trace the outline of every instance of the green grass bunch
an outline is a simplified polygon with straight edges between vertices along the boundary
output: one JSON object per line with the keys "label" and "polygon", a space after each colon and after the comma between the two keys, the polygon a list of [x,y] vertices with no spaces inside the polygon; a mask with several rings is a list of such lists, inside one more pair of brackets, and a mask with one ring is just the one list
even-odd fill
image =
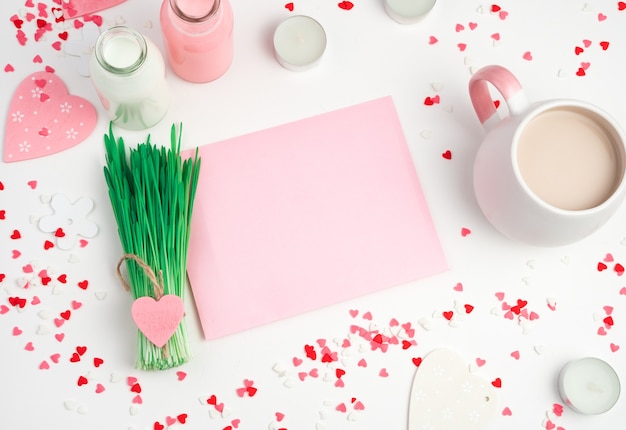
{"label": "green grass bunch", "polygon": [[[177,134],[175,124],[171,128],[169,148],[152,144],[148,135],[145,143],[139,143],[136,148],[127,150],[122,137],[115,138],[111,123],[108,134],[104,135],[106,162],[104,173],[121,243],[124,253],[138,257],[163,279],[163,295],[174,294],[184,299],[186,280],[187,255],[191,220],[200,167],[200,160],[196,149],[195,156],[183,160],[180,155],[182,123]],[[136,367],[148,370],[161,370],[181,365],[189,360],[190,353],[184,317],[175,332],[162,349],[150,342],[138,329]],[[134,300],[145,295],[157,299],[154,286],[143,268],[132,259],[126,259],[130,289]]]}

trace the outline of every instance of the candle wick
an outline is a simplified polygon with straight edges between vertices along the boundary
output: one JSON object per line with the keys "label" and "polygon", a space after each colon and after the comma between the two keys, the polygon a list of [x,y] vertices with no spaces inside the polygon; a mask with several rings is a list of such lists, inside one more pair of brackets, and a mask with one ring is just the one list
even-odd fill
{"label": "candle wick", "polygon": [[604,393],[604,390],[599,386],[593,382],[589,382],[587,385],[587,389],[592,392],[599,393]]}

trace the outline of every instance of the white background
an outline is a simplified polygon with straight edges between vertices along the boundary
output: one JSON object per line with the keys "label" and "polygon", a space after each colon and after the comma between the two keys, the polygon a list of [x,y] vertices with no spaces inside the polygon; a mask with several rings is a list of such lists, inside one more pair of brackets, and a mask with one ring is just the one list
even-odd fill
{"label": "white background", "polygon": [[[483,135],[468,98],[467,84],[473,70],[488,64],[502,64],[516,74],[531,100],[566,97],[594,102],[626,125],[624,66],[626,11],[618,11],[617,1],[499,1],[505,20],[481,2],[440,0],[430,15],[417,25],[403,26],[388,18],[380,1],[355,0],[352,10],[342,10],[335,1],[295,0],[293,13],[280,1],[233,1],[235,20],[235,58],[230,70],[219,81],[200,85],[183,82],[170,72],[168,79],[174,98],[166,119],[150,130],[155,142],[167,143],[171,123],[184,121],[184,147],[202,145],[388,95],[392,95],[449,265],[447,273],[219,340],[203,341],[190,293],[186,304],[194,358],[180,369],[151,373],[134,370],[135,330],[129,312],[131,301],[115,277],[114,268],[121,251],[101,171],[104,163],[102,137],[108,123],[89,80],[79,75],[79,59],[50,48],[54,35],[35,43],[29,26],[30,41],[19,47],[9,17],[26,9],[20,0],[9,0],[0,9],[1,65],[12,64],[15,72],[0,72],[0,117],[7,118],[11,94],[25,76],[50,64],[74,94],[90,100],[100,113],[97,127],[89,139],[68,151],[40,159],[0,165],[0,207],[11,215],[0,221],[0,272],[6,275],[1,284],[0,305],[11,295],[38,296],[43,303],[18,313],[14,308],[0,317],[0,408],[3,427],[14,429],[148,429],[182,413],[188,414],[187,423],[177,428],[222,429],[238,419],[239,429],[406,429],[411,384],[416,369],[411,360],[439,347],[453,349],[468,362],[468,369],[490,381],[501,377],[497,412],[488,429],[541,429],[547,417],[565,429],[616,428],[626,420],[625,398],[606,414],[587,418],[566,409],[562,418],[547,414],[559,400],[554,382],[563,363],[588,354],[608,360],[624,379],[626,297],[618,292],[626,283],[612,268],[617,261],[626,264],[626,207],[595,235],[574,245],[557,248],[537,248],[510,241],[495,231],[484,219],[474,199],[471,184],[472,161]],[[40,231],[30,218],[51,213],[45,197],[58,193],[93,199],[97,208],[89,215],[101,231],[84,249],[43,251],[41,244],[49,235]],[[308,14],[325,26],[328,48],[317,68],[298,73],[283,69],[273,57],[271,35],[278,22],[294,13]],[[350,324],[388,329],[391,317],[412,324],[418,346],[403,350],[397,345],[384,354],[353,337],[354,346],[332,368],[304,357],[304,346],[323,338],[335,351],[343,351],[335,342],[350,336]],[[159,2],[132,0],[102,13],[105,27],[121,22],[140,30],[162,48],[158,19]],[[16,284],[28,262],[69,276],[67,285],[20,292]],[[525,325],[504,318],[496,293],[505,293],[505,301],[525,300],[540,318]],[[74,300],[83,304],[63,327],[64,341],[55,341],[52,320],[37,315],[42,309],[54,317]],[[126,377],[135,376],[141,384],[143,405],[134,405]],[[606,313],[603,306],[612,306],[615,324],[604,337],[596,334]],[[216,415],[203,399],[213,394],[227,407],[225,416]],[[259,390],[252,399],[235,394],[246,378]],[[345,388],[334,388],[334,367],[345,368]],[[68,360],[78,344],[89,348],[80,364]],[[147,132],[124,132],[127,142],[142,142]],[[316,368],[320,376],[300,381],[296,373]],[[584,77],[575,76],[581,62],[591,63]],[[424,98],[440,95],[440,104],[424,106]],[[452,325],[440,315],[452,309],[457,317]],[[581,55],[573,51],[586,39],[592,43]],[[363,411],[352,411],[352,397],[366,405]],[[18,228],[24,237],[17,244],[8,237]],[[79,388],[75,382],[80,375],[88,376],[89,384]],[[77,281],[89,279],[87,291],[76,288]],[[606,271],[599,272],[596,264],[609,258]],[[12,260],[11,251],[19,246],[23,256]],[[94,368],[92,357],[104,358],[104,365]],[[70,38],[81,39],[80,31],[69,28]],[[475,307],[470,315],[461,311],[465,303]],[[291,358],[306,358],[301,366],[295,368]],[[37,369],[43,359],[50,363],[50,370]],[[57,365],[48,358],[55,353],[62,355]],[[340,403],[348,405],[346,414],[335,409]],[[283,367],[288,374],[280,376],[272,367]],[[42,325],[51,329],[49,334],[37,334]],[[186,377],[180,382],[175,372],[184,370]],[[480,369],[475,363],[477,357],[487,361]],[[97,382],[107,389],[96,395]],[[36,350],[23,350],[31,340]],[[276,411],[286,416],[276,424]],[[611,42],[605,52],[598,43]],[[36,53],[44,63],[32,63]],[[611,342],[622,347],[612,353]],[[26,185],[36,179],[35,191]],[[373,321],[362,319],[369,310]],[[449,149],[452,160],[441,157]],[[555,312],[546,305],[555,300]],[[390,376],[378,376],[383,367]],[[23,333],[13,336],[16,325]],[[368,367],[357,365],[363,357]]]}

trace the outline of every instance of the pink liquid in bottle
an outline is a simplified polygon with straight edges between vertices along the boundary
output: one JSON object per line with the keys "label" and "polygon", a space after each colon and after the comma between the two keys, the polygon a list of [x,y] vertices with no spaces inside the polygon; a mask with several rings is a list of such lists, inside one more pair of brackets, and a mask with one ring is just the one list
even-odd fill
{"label": "pink liquid in bottle", "polygon": [[161,7],[160,18],[167,60],[174,72],[183,79],[193,82],[207,82],[217,79],[227,71],[233,61],[233,12],[229,0],[164,0]]}

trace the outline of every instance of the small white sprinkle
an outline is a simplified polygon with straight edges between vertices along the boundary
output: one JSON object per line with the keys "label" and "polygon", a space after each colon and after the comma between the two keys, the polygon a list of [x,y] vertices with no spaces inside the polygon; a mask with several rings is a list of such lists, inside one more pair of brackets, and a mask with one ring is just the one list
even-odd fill
{"label": "small white sprinkle", "polygon": [[431,84],[431,88],[435,91],[437,92],[441,91],[444,87],[444,85],[442,83],[438,82],[434,82],[432,83]]}
{"label": "small white sprinkle", "polygon": [[138,405],[134,404],[129,407],[129,412],[131,416],[135,416],[140,413],[140,408]]}
{"label": "small white sprinkle", "polygon": [[51,315],[49,311],[47,310],[40,310],[37,315],[42,319],[49,319]]}
{"label": "small white sprinkle", "polygon": [[286,369],[283,363],[275,363],[271,369],[281,377],[285,375],[286,373]]}
{"label": "small white sprinkle", "polygon": [[327,426],[324,423],[320,422],[316,422],[316,426],[315,429],[318,430],[327,430]]}
{"label": "small white sprinkle", "polygon": [[40,335],[46,334],[50,332],[50,330],[49,326],[45,325],[41,324],[43,325],[39,325],[36,333]]}
{"label": "small white sprinkle", "polygon": [[109,379],[111,383],[115,383],[119,382],[123,379],[122,375],[116,372],[112,372]]}
{"label": "small white sprinkle", "polygon": [[64,406],[66,410],[71,411],[76,409],[77,405],[77,404],[76,400],[72,399],[69,399],[64,401]]}
{"label": "small white sprinkle", "polygon": [[429,331],[432,329],[432,322],[430,319],[423,317],[418,320],[418,322],[423,329]]}

